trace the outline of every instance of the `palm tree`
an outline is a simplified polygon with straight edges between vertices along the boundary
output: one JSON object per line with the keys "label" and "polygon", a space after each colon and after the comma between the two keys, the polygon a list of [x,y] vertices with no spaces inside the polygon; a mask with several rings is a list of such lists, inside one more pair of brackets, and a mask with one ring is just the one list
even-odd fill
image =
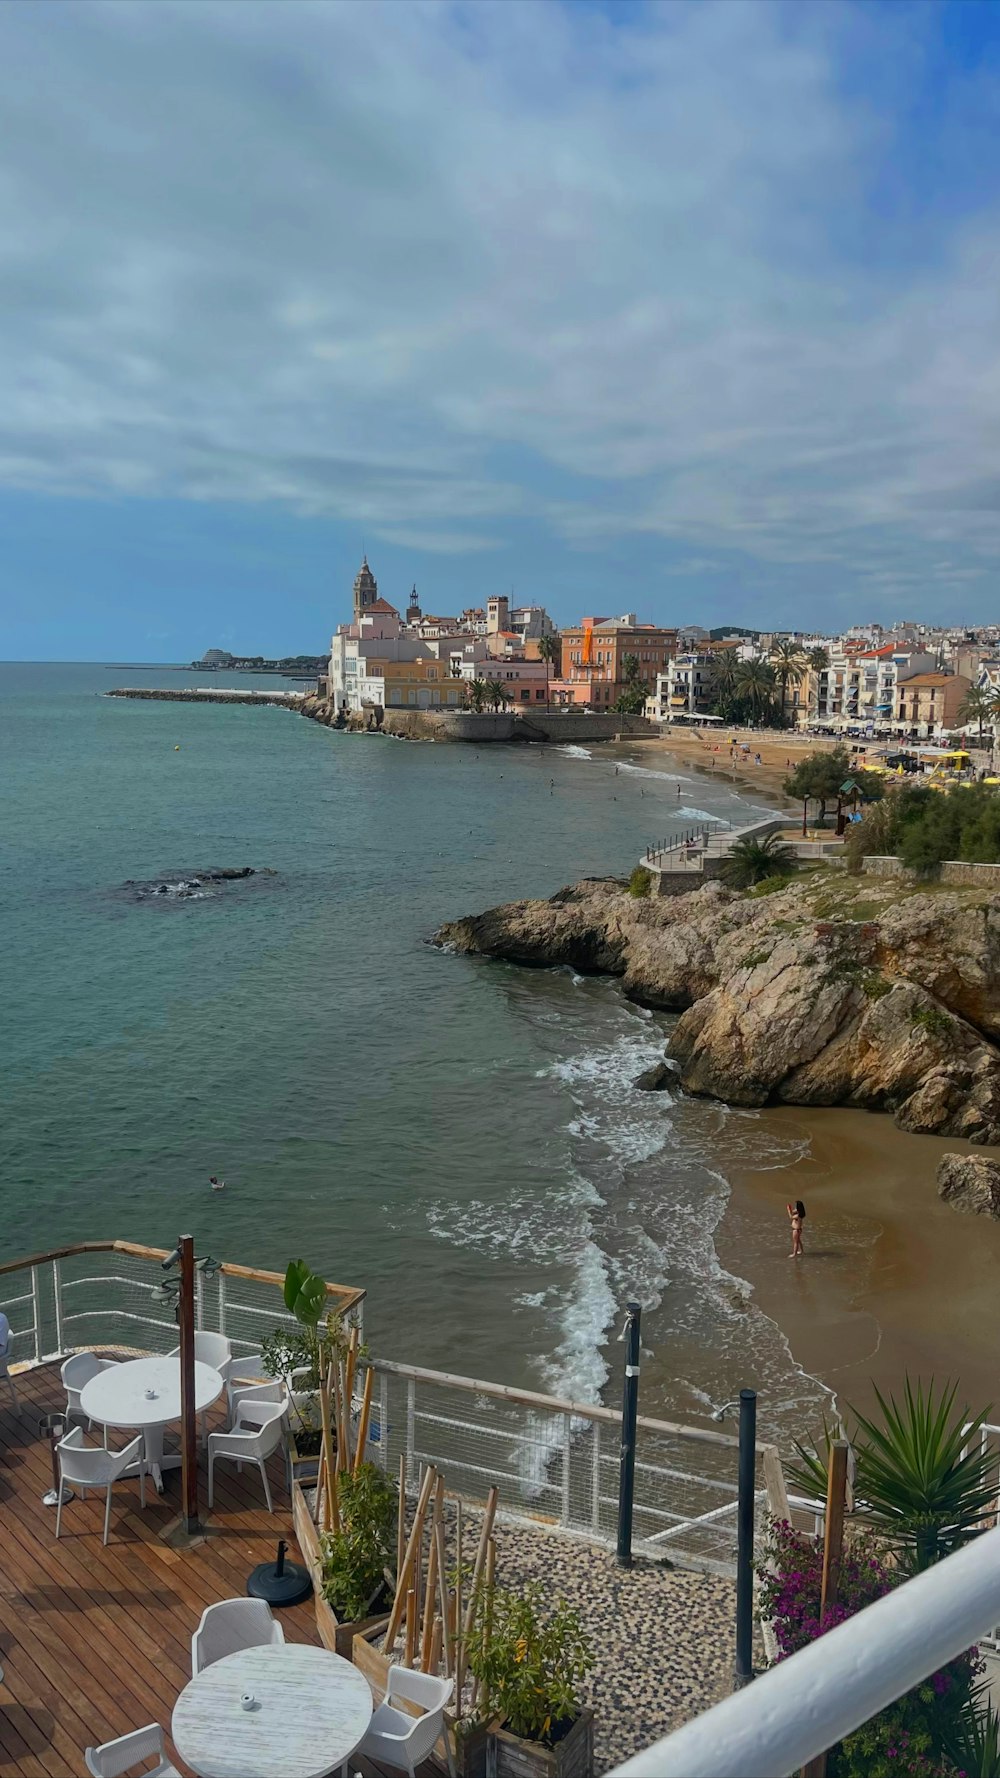
{"label": "palm tree", "polygon": [[807,664],[812,671],[818,673],[828,669],[830,664],[828,649],[821,645],[817,645],[810,650],[807,657]]}
{"label": "palm tree", "polygon": [[991,719],[995,720],[998,713],[998,694],[988,688],[976,685],[971,685],[965,696],[959,712],[959,721],[965,723],[972,721],[977,722],[979,743],[983,744],[984,723]]}
{"label": "palm tree", "polygon": [[503,703],[508,700],[509,695],[504,686],[498,679],[492,679],[484,682],[484,692],[485,698],[494,712],[498,714]]}
{"label": "palm tree", "polygon": [[748,837],[735,841],[721,868],[721,880],[730,888],[747,889],[769,878],[791,874],[796,868],[794,851],[779,840],[777,835],[772,833],[761,839]]}
{"label": "palm tree", "polygon": [[539,657],[546,665],[546,709],[549,710],[549,682],[551,665],[559,656],[561,652],[561,646],[555,635],[545,634],[539,639],[538,650]]}
{"label": "palm tree", "polygon": [[735,674],[734,687],[736,695],[753,721],[760,722],[768,715],[772,715],[775,707],[778,678],[774,667],[762,656],[755,656],[739,663]]}
{"label": "palm tree", "polygon": [[641,677],[641,667],[638,655],[626,651],[622,658],[622,672],[623,690],[614,706],[617,712],[629,714],[642,714],[645,707],[648,687]]}
{"label": "palm tree", "polygon": [[781,690],[781,715],[784,720],[788,683],[799,684],[805,673],[805,658],[799,644],[792,639],[783,638],[774,643],[770,655]]}
{"label": "palm tree", "polygon": [[483,680],[476,678],[469,682],[466,691],[467,703],[472,710],[478,713],[482,713],[486,700],[486,687]]}

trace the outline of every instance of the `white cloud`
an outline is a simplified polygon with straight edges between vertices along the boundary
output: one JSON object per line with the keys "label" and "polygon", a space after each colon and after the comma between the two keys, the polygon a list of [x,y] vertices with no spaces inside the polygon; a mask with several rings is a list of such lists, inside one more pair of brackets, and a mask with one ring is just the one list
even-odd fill
{"label": "white cloud", "polygon": [[847,90],[847,67],[914,53],[912,14],[880,25],[848,8],[673,4],[624,19],[548,3],[266,5],[81,3],[57,9],[12,5],[0,12],[0,89],[5,145],[0,198],[0,475],[15,487],[270,502],[349,519],[376,535],[446,555],[498,545],[508,522],[527,517],[580,551],[632,536],[676,554],[679,573],[710,573],[718,550],[766,573],[807,567],[947,587],[976,575],[1000,542],[1000,210],[987,204],[918,251],[920,232],[873,220],[868,188],[901,147],[889,89],[882,108]]}

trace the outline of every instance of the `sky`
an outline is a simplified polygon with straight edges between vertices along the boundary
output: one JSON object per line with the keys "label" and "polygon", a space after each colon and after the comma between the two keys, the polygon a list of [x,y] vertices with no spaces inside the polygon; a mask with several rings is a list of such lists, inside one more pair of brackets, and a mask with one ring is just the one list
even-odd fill
{"label": "sky", "polygon": [[5,0],[0,26],[0,658],[184,661],[212,646],[270,654],[322,650],[345,617],[363,550],[386,598],[449,613],[499,592],[546,604],[558,620],[635,610],[643,620],[833,630],[869,620],[996,621],[1000,494],[1000,5],[976,4],[559,0],[140,1]]}

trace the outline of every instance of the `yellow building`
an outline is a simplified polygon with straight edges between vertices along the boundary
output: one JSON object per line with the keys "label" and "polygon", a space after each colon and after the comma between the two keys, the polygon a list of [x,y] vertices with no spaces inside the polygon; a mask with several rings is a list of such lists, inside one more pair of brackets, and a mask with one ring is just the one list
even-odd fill
{"label": "yellow building", "polygon": [[434,659],[422,658],[408,661],[369,661],[369,675],[372,680],[381,680],[381,702],[384,708],[416,707],[420,708],[457,707],[464,702],[465,681],[449,674],[446,664]]}

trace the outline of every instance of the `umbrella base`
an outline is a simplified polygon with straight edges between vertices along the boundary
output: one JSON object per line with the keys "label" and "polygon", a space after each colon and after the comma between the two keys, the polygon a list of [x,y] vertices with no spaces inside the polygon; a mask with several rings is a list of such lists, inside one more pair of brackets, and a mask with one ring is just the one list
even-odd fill
{"label": "umbrella base", "polygon": [[299,1564],[284,1562],[280,1571],[278,1563],[270,1562],[259,1565],[253,1570],[247,1581],[247,1594],[251,1597],[261,1598],[274,1607],[290,1606],[299,1603],[309,1597],[313,1590],[312,1582],[307,1570]]}

